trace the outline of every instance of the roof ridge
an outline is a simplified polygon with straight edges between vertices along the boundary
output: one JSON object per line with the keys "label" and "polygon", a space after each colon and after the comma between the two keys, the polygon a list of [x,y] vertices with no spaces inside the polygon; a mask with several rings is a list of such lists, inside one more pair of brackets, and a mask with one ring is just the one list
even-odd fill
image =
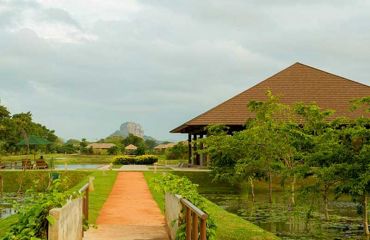
{"label": "roof ridge", "polygon": [[256,87],[268,80],[279,74],[284,71],[285,71],[294,66],[301,63],[297,62],[285,68],[272,75],[264,80],[260,82],[259,82],[251,87],[235,95],[212,108],[207,111],[200,114],[186,122],[182,125],[187,125],[188,123],[193,121],[199,118],[218,107],[224,104],[225,104],[238,96],[243,94],[251,89]]}
{"label": "roof ridge", "polygon": [[363,83],[361,83],[351,79],[338,75],[325,70],[320,69],[316,67],[315,67],[305,64],[298,62],[296,62],[296,63],[291,66],[293,66],[298,64],[308,68],[310,68],[314,70],[319,71],[323,73],[332,75],[340,78],[344,80],[352,82],[363,86],[370,87],[370,86],[367,85]]}

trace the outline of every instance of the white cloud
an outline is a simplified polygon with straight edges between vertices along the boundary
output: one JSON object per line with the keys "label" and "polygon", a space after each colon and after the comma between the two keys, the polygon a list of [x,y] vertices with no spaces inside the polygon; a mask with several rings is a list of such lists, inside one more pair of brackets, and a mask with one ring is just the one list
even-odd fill
{"label": "white cloud", "polygon": [[161,138],[177,138],[167,132],[192,117],[262,80],[294,62],[299,61],[366,83],[370,83],[367,64],[370,60],[370,33],[365,30],[370,19],[369,0],[346,1],[288,1],[257,0],[253,1],[200,1],[196,0],[178,1],[167,0],[139,1],[98,0],[84,1],[70,0],[8,1],[0,0],[0,98],[13,111],[33,111],[35,119],[56,130],[63,137],[87,137],[91,139],[103,137],[114,131],[124,120],[140,121],[149,135]]}

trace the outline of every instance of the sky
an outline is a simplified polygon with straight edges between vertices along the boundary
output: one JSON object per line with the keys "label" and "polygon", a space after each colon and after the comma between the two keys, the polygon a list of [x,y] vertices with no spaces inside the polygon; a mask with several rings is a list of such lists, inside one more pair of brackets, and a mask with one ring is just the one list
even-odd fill
{"label": "sky", "polygon": [[80,139],[84,137],[92,141],[105,137],[118,129],[122,122],[133,121],[141,124],[146,134],[162,140],[175,140],[186,139],[185,135],[168,133],[169,131],[212,107],[237,94],[296,62],[300,62],[370,85],[370,1],[366,0],[232,0],[124,0],[0,0],[0,101],[13,113],[32,111],[34,120],[56,131],[57,135],[65,139],[74,138]]}

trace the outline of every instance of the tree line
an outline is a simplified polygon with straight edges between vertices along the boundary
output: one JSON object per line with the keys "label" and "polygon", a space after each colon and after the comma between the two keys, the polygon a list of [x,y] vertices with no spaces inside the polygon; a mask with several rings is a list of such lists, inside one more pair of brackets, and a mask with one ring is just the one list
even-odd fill
{"label": "tree line", "polygon": [[[269,90],[266,101],[250,101],[247,108],[255,114],[255,118],[247,121],[244,130],[230,134],[227,127],[220,125],[207,126],[207,137],[196,142],[207,147],[198,151],[209,156],[211,160],[210,164],[216,180],[226,180],[234,182],[247,181],[250,187],[252,201],[255,201],[254,184],[256,180],[267,180],[269,185],[268,197],[271,204],[273,200],[273,178],[278,175],[282,179],[282,183],[289,186],[290,206],[294,207],[296,203],[297,179],[313,179],[299,190],[320,195],[323,205],[322,210],[326,220],[330,219],[328,205],[330,193],[334,192],[336,197],[346,194],[351,196],[353,200],[359,204],[359,211],[363,217],[364,234],[369,235],[368,218],[368,196],[370,192],[370,120],[366,117],[351,119],[341,117],[335,118],[333,110],[320,109],[319,105],[298,103],[292,106],[281,103],[279,97],[274,96]],[[370,97],[352,101],[352,110],[368,112],[370,108]]]}
{"label": "tree line", "polygon": [[[22,147],[17,145],[21,140],[31,135],[36,135],[48,140],[53,143],[58,143],[58,138],[55,134],[54,130],[47,129],[47,127],[33,121],[31,112],[11,114],[5,106],[0,105],[0,153],[16,153],[21,151]],[[48,148],[50,149],[54,147],[52,145],[48,146],[43,146],[43,148]]]}

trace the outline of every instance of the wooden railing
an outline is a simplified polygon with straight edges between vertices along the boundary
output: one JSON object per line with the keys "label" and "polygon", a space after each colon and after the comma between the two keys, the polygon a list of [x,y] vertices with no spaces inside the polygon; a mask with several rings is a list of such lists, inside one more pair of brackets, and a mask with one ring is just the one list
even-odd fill
{"label": "wooden railing", "polygon": [[83,204],[82,208],[83,216],[84,219],[88,220],[89,212],[89,191],[90,183],[86,183],[79,191],[80,194],[82,194]]}
{"label": "wooden railing", "polygon": [[[206,223],[208,216],[208,215],[194,205],[189,201],[183,198],[180,201],[186,211],[185,221],[186,223],[186,240],[206,240],[207,237],[206,232],[207,228]],[[200,223],[199,225],[199,221],[200,219]]]}

